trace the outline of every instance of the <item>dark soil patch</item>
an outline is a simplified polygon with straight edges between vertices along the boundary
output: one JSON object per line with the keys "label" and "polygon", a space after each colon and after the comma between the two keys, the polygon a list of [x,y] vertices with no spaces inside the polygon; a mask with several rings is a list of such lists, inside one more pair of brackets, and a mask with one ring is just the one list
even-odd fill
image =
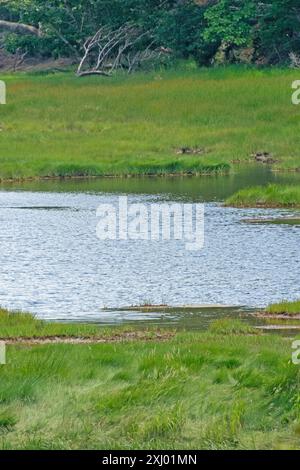
{"label": "dark soil patch", "polygon": [[24,344],[33,345],[56,344],[82,344],[117,343],[127,341],[166,341],[171,339],[175,336],[175,332],[154,332],[149,333],[140,331],[142,332],[132,332],[116,333],[111,336],[99,337],[83,337],[61,336],[26,337],[10,338],[0,338],[7,344]]}
{"label": "dark soil patch", "polygon": [[267,312],[258,312],[254,314],[256,317],[269,319],[273,319],[292,320],[300,320],[300,313],[298,314],[287,314],[289,313],[274,314]]}

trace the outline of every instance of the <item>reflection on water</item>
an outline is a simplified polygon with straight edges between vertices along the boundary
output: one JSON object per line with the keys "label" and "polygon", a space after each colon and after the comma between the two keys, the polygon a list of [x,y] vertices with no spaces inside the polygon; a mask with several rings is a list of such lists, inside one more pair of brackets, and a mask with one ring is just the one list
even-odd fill
{"label": "reflection on water", "polygon": [[225,176],[206,176],[200,177],[186,176],[182,177],[178,176],[172,177],[154,177],[108,178],[52,180],[35,181],[18,183],[0,183],[0,190],[16,191],[67,192],[104,193],[164,195],[164,199],[169,198],[173,200],[177,199],[198,202],[204,202],[221,201],[233,194],[234,192],[243,188],[255,185],[264,185],[269,183],[292,184],[300,184],[300,173],[273,173],[266,165],[250,165],[236,169],[236,172]]}
{"label": "reflection on water", "polygon": [[[1,257],[0,280],[0,303],[3,307],[30,311],[45,319],[90,321],[111,324],[136,321],[194,327],[224,315],[248,315],[240,310],[215,310],[152,312],[150,316],[144,312],[119,311],[118,307],[147,303],[172,305],[195,304],[221,304],[252,307],[259,307],[283,298],[292,299],[300,297],[299,278],[300,271],[299,246],[299,228],[287,225],[242,224],[241,220],[248,218],[294,215],[294,211],[258,209],[232,209],[222,207],[216,200],[220,201],[242,187],[272,181],[299,183],[299,175],[274,175],[264,167],[259,167],[246,175],[245,171],[226,177],[187,178],[109,179],[83,181],[47,182],[5,185],[0,193],[0,237]],[[154,201],[205,201],[205,248],[198,252],[187,252],[182,241],[157,242],[135,241],[100,241],[96,236],[96,209],[100,203],[116,203],[119,194],[127,194],[130,202],[141,202],[147,204]],[[113,311],[105,310],[105,307],[117,308]]]}
{"label": "reflection on water", "polygon": [[108,309],[101,312],[101,318],[98,323],[104,323],[112,325],[126,323],[157,326],[162,327],[174,327],[182,329],[206,329],[212,321],[224,318],[238,318],[242,321],[245,321],[254,325],[265,324],[264,320],[259,320],[252,315],[253,309],[244,309],[231,307],[201,308],[184,308],[179,307],[175,308],[158,309],[152,308],[151,310],[137,309]]}

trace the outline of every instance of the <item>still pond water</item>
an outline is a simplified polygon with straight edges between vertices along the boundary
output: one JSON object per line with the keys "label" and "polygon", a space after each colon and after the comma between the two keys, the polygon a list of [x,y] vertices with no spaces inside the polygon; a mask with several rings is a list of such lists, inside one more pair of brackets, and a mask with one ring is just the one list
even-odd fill
{"label": "still pond water", "polygon": [[[275,175],[263,167],[253,169],[249,168],[227,177],[120,179],[104,179],[84,181],[59,181],[4,185],[0,186],[0,238],[1,256],[0,279],[0,306],[8,308],[29,311],[44,319],[88,321],[111,324],[134,321],[195,326],[206,324],[213,318],[237,314],[242,306],[248,309],[262,307],[272,301],[300,298],[300,257],[299,252],[300,228],[296,226],[278,225],[254,225],[242,223],[242,219],[263,216],[297,215],[297,211],[223,208],[221,203],[226,197],[242,187],[271,182],[300,184],[300,175]],[[153,242],[143,241],[100,241],[96,235],[96,208],[102,203],[117,203],[119,195],[127,195],[129,202],[149,204],[155,202],[205,202],[205,244],[203,249],[195,252],[186,250],[183,242],[178,240]],[[121,307],[146,303],[179,306],[186,304],[218,304],[235,306],[239,309],[184,310],[180,309],[147,312],[126,310]]]}

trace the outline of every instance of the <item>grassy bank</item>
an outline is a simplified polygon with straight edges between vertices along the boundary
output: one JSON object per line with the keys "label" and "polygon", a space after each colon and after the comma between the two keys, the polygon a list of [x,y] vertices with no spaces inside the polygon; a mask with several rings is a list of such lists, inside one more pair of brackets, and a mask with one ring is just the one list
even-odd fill
{"label": "grassy bank", "polygon": [[[141,341],[83,345],[58,344],[33,346],[16,344],[7,346],[7,364],[0,367],[0,448],[5,449],[117,449],[160,448],[181,449],[294,448],[300,446],[299,429],[299,367],[291,365],[291,341],[275,335],[269,336],[254,333],[252,329],[240,323],[221,320],[205,333],[179,333],[168,341]],[[0,335],[16,336],[16,323],[25,335],[29,317],[8,318],[2,311]],[[28,326],[28,334],[32,336],[32,325]],[[66,335],[71,331],[67,325]]]}
{"label": "grassy bank", "polygon": [[300,315],[300,300],[296,300],[298,301],[291,302],[285,301],[269,305],[266,309],[266,313],[272,315],[288,315],[286,316]]}
{"label": "grassy bank", "polygon": [[[7,105],[0,107],[0,179],[48,176],[89,176],[141,174],[200,173],[209,174],[228,171],[235,161],[248,161],[251,154],[257,152],[270,152],[277,161],[273,168],[294,169],[300,166],[298,138],[300,129],[299,108],[291,104],[291,82],[299,77],[297,72],[290,70],[249,70],[241,68],[166,71],[130,77],[124,76],[109,78],[92,77],[79,79],[70,74],[43,75],[3,74],[0,78],[6,81],[8,90]],[[200,149],[200,153],[182,155],[177,152],[184,147]]]}
{"label": "grassy bank", "polygon": [[32,337],[59,336],[63,335],[74,336],[82,336],[87,337],[96,336],[99,332],[99,328],[92,325],[74,324],[54,323],[50,323],[39,320],[30,314],[24,313],[18,313],[10,312],[0,308],[0,338]]}
{"label": "grassy bank", "polygon": [[234,194],[226,200],[226,205],[236,207],[288,207],[286,208],[300,207],[300,187],[296,186],[276,185],[272,184],[267,186],[260,186],[243,189]]}
{"label": "grassy bank", "polygon": [[[129,339],[135,330],[128,327],[115,329],[112,334],[112,328],[100,328],[96,325],[90,324],[73,323],[47,322],[36,318],[31,314],[19,312],[10,312],[6,310],[0,309],[0,339],[6,339],[11,340],[23,338],[27,338],[32,339],[41,338],[45,339],[49,338],[58,339],[68,338],[103,340],[116,340],[128,337]],[[156,336],[154,330],[143,330],[143,339],[150,339]]]}

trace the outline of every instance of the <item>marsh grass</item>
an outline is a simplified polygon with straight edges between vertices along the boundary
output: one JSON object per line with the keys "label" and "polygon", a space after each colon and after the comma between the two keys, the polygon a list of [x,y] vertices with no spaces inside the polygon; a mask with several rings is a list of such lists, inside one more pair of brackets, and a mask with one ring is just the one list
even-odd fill
{"label": "marsh grass", "polygon": [[[34,315],[28,313],[8,311],[0,308],[0,339],[27,338],[45,338],[49,337],[86,338],[102,338],[111,337],[112,329],[108,327],[101,327],[95,324],[70,323],[54,322],[49,322],[37,319]],[[134,332],[134,328],[127,326],[125,327],[119,327],[114,329],[115,336],[124,334]],[[155,334],[156,328],[144,328],[143,335],[150,338]]]}
{"label": "marsh grass", "polygon": [[225,334],[239,334],[239,335],[243,334],[247,335],[252,334],[257,334],[260,332],[247,323],[241,321],[228,318],[224,318],[222,319],[216,320],[211,323],[209,329],[212,333],[224,335]]}
{"label": "marsh grass", "polygon": [[300,207],[300,187],[295,185],[293,186],[271,184],[267,186],[260,186],[243,189],[234,194],[226,200],[226,205],[236,207]]}
{"label": "marsh grass", "polygon": [[[7,346],[7,365],[0,367],[0,448],[6,449],[253,449],[298,448],[300,443],[297,431],[299,424],[299,368],[290,363],[291,351],[290,342],[279,336],[254,335],[237,321],[230,325],[228,321],[216,324],[209,332],[181,332],[167,342],[147,341],[82,345],[57,344],[33,346],[11,345]],[[24,320],[26,327],[33,321],[29,316],[18,317],[19,328]],[[67,334],[70,327],[64,325]]]}
{"label": "marsh grass", "polygon": [[[277,168],[299,168],[298,136],[300,131],[299,108],[291,104],[291,82],[298,78],[296,72],[291,70],[258,70],[233,67],[228,69],[184,69],[164,71],[127,77],[122,75],[110,78],[94,78],[77,79],[72,73],[44,75],[17,74],[0,76],[7,82],[8,104],[0,107],[0,178],[50,177],[157,174],[184,173],[207,174],[228,172],[232,161],[248,162],[250,154],[260,151],[271,152],[278,161]],[[179,155],[175,152],[181,147],[204,148],[204,155]]]}
{"label": "marsh grass", "polygon": [[99,334],[99,328],[94,325],[71,324],[57,323],[51,323],[36,319],[34,316],[28,313],[18,312],[11,312],[0,308],[0,338],[28,337],[61,336],[59,335],[68,336],[93,336]]}
{"label": "marsh grass", "polygon": [[269,305],[266,309],[267,314],[274,314],[274,315],[278,314],[291,315],[291,316],[296,315],[300,315],[300,300],[298,300],[293,302],[285,301]]}

